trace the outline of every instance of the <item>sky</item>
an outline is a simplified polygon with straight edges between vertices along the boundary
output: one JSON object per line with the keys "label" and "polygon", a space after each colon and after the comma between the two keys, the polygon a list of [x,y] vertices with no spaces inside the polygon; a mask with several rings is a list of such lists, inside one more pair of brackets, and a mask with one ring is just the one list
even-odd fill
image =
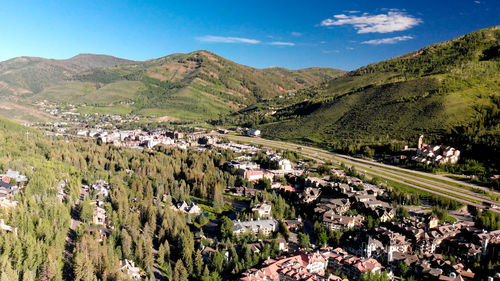
{"label": "sky", "polygon": [[500,1],[494,0],[372,1],[338,1],[326,0],[318,1],[244,0],[222,1],[211,0],[195,1],[146,1],[112,0],[100,1],[0,0],[0,61],[19,56],[34,56],[61,59],[68,58],[80,53],[91,53],[106,54],[134,60],[144,60],[161,57],[174,53],[186,53],[202,49],[208,50],[244,65],[260,68],[276,66],[296,69],[317,66],[352,70],[364,65],[404,54],[431,44],[451,39],[476,30],[500,24]]}

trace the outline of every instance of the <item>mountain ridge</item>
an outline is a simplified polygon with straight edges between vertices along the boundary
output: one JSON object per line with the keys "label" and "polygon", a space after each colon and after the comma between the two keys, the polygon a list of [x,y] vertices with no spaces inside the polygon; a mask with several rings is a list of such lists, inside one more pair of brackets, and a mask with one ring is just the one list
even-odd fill
{"label": "mountain ridge", "polygon": [[[0,93],[13,92],[15,96],[32,103],[45,100],[60,103],[82,104],[100,107],[95,110],[123,113],[133,113],[157,116],[171,116],[183,119],[204,119],[216,117],[220,114],[227,114],[261,100],[270,98],[280,94],[308,87],[328,80],[343,73],[343,71],[325,68],[311,68],[298,70],[276,69],[258,69],[239,64],[206,50],[202,50],[184,54],[179,53],[144,61],[129,61],[104,55],[80,54],[69,59],[52,61],[46,64],[44,59],[26,58],[16,59],[28,65],[27,69],[22,67],[17,71],[21,77],[0,72],[0,83],[4,83],[3,92],[0,84]],[[39,71],[40,65],[46,69],[48,65],[54,68],[50,77],[50,71]],[[107,60],[99,65],[102,58]],[[31,75],[34,79],[24,78]],[[34,66],[29,65],[34,60]]]}

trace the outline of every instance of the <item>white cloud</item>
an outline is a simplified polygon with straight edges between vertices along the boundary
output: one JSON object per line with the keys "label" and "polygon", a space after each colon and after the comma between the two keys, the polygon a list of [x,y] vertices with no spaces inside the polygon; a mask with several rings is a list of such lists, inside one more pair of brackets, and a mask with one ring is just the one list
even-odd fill
{"label": "white cloud", "polygon": [[421,23],[422,20],[414,17],[398,10],[388,10],[387,14],[382,14],[372,15],[365,13],[360,16],[340,14],[333,16],[333,19],[329,18],[322,21],[320,25],[329,27],[330,26],[351,25],[356,29],[358,34],[367,33],[387,33],[397,31],[401,31],[409,29]]}
{"label": "white cloud", "polygon": [[216,36],[206,35],[208,36],[197,37],[196,39],[199,41],[205,42],[220,43],[238,43],[255,44],[259,44],[261,41],[254,39],[245,38],[237,37],[232,37]]}
{"label": "white cloud", "polygon": [[340,51],[338,50],[322,50],[322,53],[325,54],[340,53]]}
{"label": "white cloud", "polygon": [[303,35],[302,33],[298,32],[294,32],[296,31],[290,33],[292,36],[299,37]]}
{"label": "white cloud", "polygon": [[354,50],[354,48],[352,47],[346,47],[347,50]]}
{"label": "white cloud", "polygon": [[273,41],[275,42],[272,42],[268,43],[271,45],[282,46],[295,46],[295,43],[291,42]]}
{"label": "white cloud", "polygon": [[351,14],[357,13],[360,13],[360,11],[356,10],[346,10],[348,11],[343,11]]}
{"label": "white cloud", "polygon": [[413,39],[413,37],[411,36],[396,36],[398,37],[384,38],[380,39],[376,39],[360,42],[363,44],[377,45],[384,44],[394,44],[398,42]]}
{"label": "white cloud", "polygon": [[[196,40],[203,42],[218,43],[231,43],[256,44],[265,44],[277,46],[295,46],[295,43],[291,42],[275,41],[267,42],[263,42],[259,40],[255,39],[246,38],[238,37],[232,37],[218,36],[206,35],[208,36],[196,37]],[[273,37],[268,36],[268,37],[272,38]]]}
{"label": "white cloud", "polygon": [[482,3],[479,1],[474,1],[474,3],[478,4]]}

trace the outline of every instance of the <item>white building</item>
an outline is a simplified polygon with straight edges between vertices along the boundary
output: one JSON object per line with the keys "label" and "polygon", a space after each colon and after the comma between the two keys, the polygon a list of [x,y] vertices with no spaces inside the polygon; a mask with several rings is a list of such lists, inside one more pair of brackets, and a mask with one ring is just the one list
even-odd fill
{"label": "white building", "polygon": [[233,232],[236,236],[244,233],[248,231],[256,235],[260,232],[265,235],[269,235],[276,231],[278,227],[279,222],[277,220],[273,219],[262,220],[258,219],[259,220],[242,221],[244,222],[238,221],[233,221],[234,225],[233,226]]}
{"label": "white building", "polygon": [[270,217],[271,217],[271,214],[272,206],[268,204],[264,203],[263,204],[259,204],[252,208],[252,212],[256,212],[257,213],[259,218]]}

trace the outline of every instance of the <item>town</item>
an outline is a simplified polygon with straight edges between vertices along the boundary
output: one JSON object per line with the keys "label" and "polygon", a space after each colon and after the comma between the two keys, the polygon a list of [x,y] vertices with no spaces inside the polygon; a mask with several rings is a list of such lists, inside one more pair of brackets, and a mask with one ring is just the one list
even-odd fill
{"label": "town", "polygon": [[[404,197],[388,185],[359,173],[355,169],[305,158],[292,151],[268,148],[230,140],[228,133],[259,137],[260,130],[248,128],[221,129],[217,131],[195,130],[190,132],[162,129],[144,130],[118,129],[115,125],[124,121],[108,116],[108,126],[83,127],[78,114],[63,113],[59,118],[67,118],[66,122],[38,126],[50,134],[90,140],[101,146],[113,146],[148,151],[173,149],[216,152],[223,155],[231,154],[231,160],[221,164],[221,170],[237,179],[231,184],[223,187],[224,199],[232,211],[215,211],[207,207],[207,202],[195,197],[175,201],[169,193],[155,199],[157,204],[185,216],[195,232],[195,249],[199,250],[205,262],[210,263],[221,256],[227,261],[233,254],[227,245],[227,240],[238,242],[233,246],[235,251],[259,256],[266,255],[265,259],[254,259],[250,267],[238,276],[231,276],[243,281],[258,280],[370,280],[394,280],[415,278],[429,280],[476,280],[475,264],[482,259],[492,259],[500,251],[500,230],[486,230],[477,225],[470,207],[462,205],[456,210],[448,212],[429,200],[422,200],[408,196]],[[104,242],[115,230],[105,207],[111,199],[113,186],[100,178],[92,183],[83,184],[79,204],[80,214],[74,229],[82,224],[90,226],[88,231]],[[425,164],[438,163],[456,163],[461,152],[453,148],[424,144],[422,135],[416,148],[405,148],[401,151],[414,161]],[[2,176],[0,205],[5,208],[15,208],[14,194],[20,191],[28,179],[15,171],[9,170]],[[147,272],[135,264],[132,259],[122,259],[120,263],[120,270],[131,279],[143,279]],[[58,198],[62,201],[66,200],[65,181],[58,184]],[[3,231],[16,232],[16,227],[7,225],[0,220]],[[399,156],[392,159],[403,159],[407,156]],[[125,122],[134,122],[139,116]]]}
{"label": "town", "polygon": [[[232,212],[215,214],[207,209],[204,202],[194,198],[176,202],[167,193],[159,200],[160,204],[184,215],[198,227],[195,236],[195,247],[200,250],[204,260],[209,261],[220,256],[227,259],[232,255],[224,239],[247,242],[234,246],[239,253],[249,249],[252,254],[273,253],[273,258],[267,258],[241,274],[238,280],[359,280],[368,276],[391,279],[405,278],[415,276],[427,280],[475,280],[474,261],[497,255],[500,249],[500,230],[489,231],[476,227],[472,216],[459,222],[450,214],[426,202],[418,203],[395,201],[395,192],[386,185],[372,181],[348,168],[318,163],[288,151],[271,149],[230,141],[225,137],[224,132],[184,133],[173,131],[157,131],[150,133],[138,130],[112,131],[87,129],[76,131],[75,136],[90,138],[99,144],[146,150],[162,148],[187,150],[229,152],[234,154],[233,160],[223,163],[222,170],[236,177],[234,185],[224,187],[225,199],[233,205]],[[102,241],[114,231],[104,206],[110,199],[112,187],[105,181],[99,180],[89,185],[82,185],[82,201],[87,201],[88,215],[81,215],[79,223],[88,223],[91,231]],[[19,188],[10,186],[9,182],[23,183],[28,180],[17,172],[9,170],[2,178],[2,207],[15,207],[15,201],[9,201]],[[121,270],[132,279],[142,279],[146,274],[129,259],[121,260]],[[65,200],[64,181],[58,190],[60,199]],[[15,232],[15,227],[5,225],[2,220],[2,229]],[[249,136],[260,132],[243,130]]]}

